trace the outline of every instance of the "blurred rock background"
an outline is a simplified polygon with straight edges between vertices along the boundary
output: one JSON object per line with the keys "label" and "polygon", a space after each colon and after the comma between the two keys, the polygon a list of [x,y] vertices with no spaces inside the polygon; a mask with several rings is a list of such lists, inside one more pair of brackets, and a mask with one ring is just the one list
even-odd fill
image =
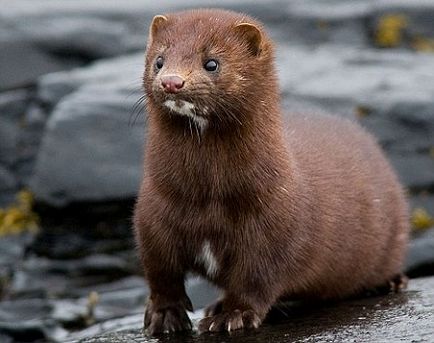
{"label": "blurred rock background", "polygon": [[[155,14],[193,7],[215,6],[215,2],[192,0],[179,1],[99,0],[0,0],[0,297],[0,341],[30,341],[35,339],[72,340],[121,327],[139,325],[146,292],[134,252],[129,221],[142,170],[142,151],[145,140],[146,114],[140,101],[144,50],[149,23]],[[245,12],[263,21],[277,45],[277,60],[284,107],[289,110],[310,110],[331,112],[357,120],[377,137],[407,188],[412,208],[413,237],[406,270],[413,277],[434,274],[434,22],[434,2],[427,0],[400,1],[396,0],[290,0],[284,1],[222,0],[218,6]],[[216,293],[200,281],[192,280],[189,287],[197,307],[201,306]]]}

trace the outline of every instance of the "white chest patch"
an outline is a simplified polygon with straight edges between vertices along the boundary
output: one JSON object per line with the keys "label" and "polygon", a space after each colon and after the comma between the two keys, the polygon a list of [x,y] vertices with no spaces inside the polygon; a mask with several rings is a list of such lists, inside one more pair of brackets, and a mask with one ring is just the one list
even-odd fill
{"label": "white chest patch", "polygon": [[190,102],[182,100],[174,101],[176,100],[166,100],[163,104],[167,107],[172,111],[190,118],[196,123],[202,132],[208,126],[208,121],[204,118],[196,114],[196,108],[194,104]]}
{"label": "white chest patch", "polygon": [[215,276],[218,270],[218,264],[214,254],[213,253],[211,249],[211,246],[209,241],[205,241],[199,254],[196,258],[196,262],[203,264],[206,270],[209,277],[211,277]]}

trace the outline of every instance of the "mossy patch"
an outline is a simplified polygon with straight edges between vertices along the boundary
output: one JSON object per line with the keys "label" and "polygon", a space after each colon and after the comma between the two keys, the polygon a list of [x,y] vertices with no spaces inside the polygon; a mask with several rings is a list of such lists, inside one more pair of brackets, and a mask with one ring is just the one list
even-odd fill
{"label": "mossy patch", "polygon": [[417,230],[430,228],[430,227],[434,226],[434,217],[431,216],[425,209],[421,208],[415,208],[412,213],[411,218],[411,222],[413,229]]}
{"label": "mossy patch", "polygon": [[376,45],[380,47],[387,48],[392,48],[401,45],[403,38],[403,31],[408,25],[408,20],[405,15],[399,14],[388,14],[381,17],[378,22],[374,35],[374,40]]}
{"label": "mossy patch", "polygon": [[17,193],[15,202],[6,208],[0,208],[0,236],[20,233],[26,231],[36,232],[39,228],[39,219],[37,215],[33,210],[33,202],[34,202],[32,193],[26,190],[24,190]]}
{"label": "mossy patch", "polygon": [[420,35],[411,32],[410,25],[410,20],[406,15],[396,13],[394,14],[385,14],[379,18],[374,30],[373,39],[375,46],[382,48],[394,48],[404,46],[408,47],[416,51],[423,52],[434,52],[434,39]]}
{"label": "mossy patch", "polygon": [[434,52],[434,39],[431,39],[423,37],[416,37],[412,39],[411,45],[414,50],[422,52]]}
{"label": "mossy patch", "polygon": [[355,113],[356,117],[360,119],[364,118],[368,116],[372,113],[372,109],[366,106],[360,105],[359,105],[355,107]]}

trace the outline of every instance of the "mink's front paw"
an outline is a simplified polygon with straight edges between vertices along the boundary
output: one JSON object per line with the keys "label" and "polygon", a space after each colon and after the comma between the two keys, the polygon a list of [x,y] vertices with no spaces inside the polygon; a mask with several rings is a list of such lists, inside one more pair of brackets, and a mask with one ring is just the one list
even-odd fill
{"label": "mink's front paw", "polygon": [[190,320],[183,305],[177,303],[163,307],[158,307],[150,300],[149,300],[145,310],[144,327],[145,331],[150,335],[154,335],[163,333],[167,333],[185,331],[189,331],[193,328]]}
{"label": "mink's front paw", "polygon": [[249,329],[258,328],[262,321],[258,314],[252,310],[241,311],[239,310],[232,311],[224,311],[218,314],[211,316],[203,318],[199,323],[199,333],[209,332],[228,331],[228,332],[244,328]]}
{"label": "mink's front paw", "polygon": [[393,279],[389,281],[390,292],[395,293],[399,293],[406,289],[408,285],[408,278],[406,275],[402,274],[397,274]]}

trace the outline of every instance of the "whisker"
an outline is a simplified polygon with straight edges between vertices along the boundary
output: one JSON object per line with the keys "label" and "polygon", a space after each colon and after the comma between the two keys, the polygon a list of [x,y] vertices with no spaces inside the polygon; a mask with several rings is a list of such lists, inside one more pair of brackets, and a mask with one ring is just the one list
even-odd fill
{"label": "whisker", "polygon": [[138,119],[140,115],[144,114],[145,104],[146,100],[146,96],[147,95],[143,94],[138,99],[133,106],[131,112],[130,117],[128,122],[128,126],[131,127],[135,125],[137,120]]}

